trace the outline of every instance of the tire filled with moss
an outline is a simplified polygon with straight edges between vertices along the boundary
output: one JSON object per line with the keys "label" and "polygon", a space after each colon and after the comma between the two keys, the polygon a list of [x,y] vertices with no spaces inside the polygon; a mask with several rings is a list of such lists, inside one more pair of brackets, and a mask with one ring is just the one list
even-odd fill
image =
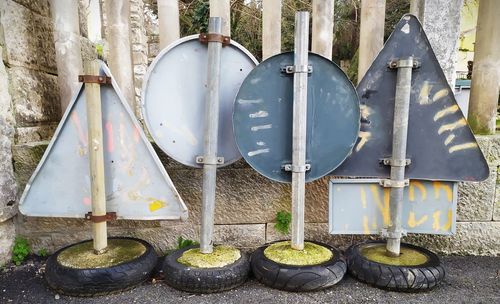
{"label": "tire filled with moss", "polygon": [[153,247],[145,241],[134,238],[108,238],[108,252],[93,257],[93,241],[89,240],[68,246],[58,251],[49,257],[46,264],[45,277],[49,286],[57,292],[65,295],[86,297],[107,294],[130,289],[148,279],[151,275],[158,259]]}
{"label": "tire filled with moss", "polygon": [[288,291],[297,292],[314,291],[324,289],[332,286],[338,283],[343,277],[346,272],[347,266],[344,258],[340,251],[326,244],[313,241],[305,241],[305,249],[308,245],[312,245],[320,246],[330,252],[327,259],[316,264],[312,264],[305,260],[306,265],[291,265],[274,261],[265,254],[266,249],[273,245],[282,242],[275,242],[259,248],[252,254],[251,261],[252,271],[257,280],[266,285],[273,288]]}
{"label": "tire filled with moss", "polygon": [[401,253],[399,257],[390,257],[385,254],[386,241],[369,241],[351,246],[346,252],[349,272],[352,276],[361,281],[382,289],[397,291],[412,292],[427,291],[439,285],[445,276],[445,270],[438,256],[432,252],[424,248],[406,243],[401,243]]}
{"label": "tire filled with moss", "polygon": [[[247,255],[241,252],[237,259],[226,265],[219,265],[219,267],[209,267],[209,265],[189,265],[190,259],[186,257],[186,253],[189,254],[189,250],[199,252],[199,245],[193,245],[175,251],[166,256],[164,261],[163,268],[166,283],[176,289],[193,293],[214,293],[229,290],[239,286],[247,280],[250,269],[250,265]],[[214,247],[214,253],[218,248]]]}

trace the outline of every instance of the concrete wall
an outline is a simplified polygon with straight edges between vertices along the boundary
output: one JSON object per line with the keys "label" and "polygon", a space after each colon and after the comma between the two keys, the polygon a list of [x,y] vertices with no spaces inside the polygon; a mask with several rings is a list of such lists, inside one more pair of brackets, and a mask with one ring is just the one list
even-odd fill
{"label": "concrete wall", "polygon": [[[10,185],[7,191],[2,188],[0,198],[0,211],[10,216],[0,216],[0,264],[9,258],[15,227],[16,233],[29,239],[35,251],[41,248],[53,251],[65,245],[90,237],[90,224],[84,220],[43,218],[30,218],[19,215],[12,218],[17,208],[15,203],[40,159],[59,120],[60,116],[51,20],[47,1],[3,0],[0,4],[0,44],[4,66],[0,64],[0,80],[7,79],[8,90],[3,90],[0,81],[0,153],[0,172],[8,172],[0,177],[1,185]],[[287,238],[274,230],[275,212],[282,210],[290,210],[290,185],[272,182],[261,176],[242,161],[219,171],[216,207],[215,242],[233,244],[240,247],[253,248],[270,241]],[[479,137],[482,150],[490,163],[491,177],[485,182],[460,185],[457,230],[455,237],[410,235],[406,240],[425,246],[440,253],[457,254],[500,255],[500,180],[496,171],[500,163],[500,136]],[[177,163],[158,150],[163,162],[190,211],[190,217],[187,222],[135,221],[119,221],[108,224],[110,235],[127,235],[140,237],[152,242],[159,251],[174,247],[178,236],[198,240],[199,232],[202,172]],[[136,97],[139,98],[142,80],[147,66],[159,51],[157,22],[151,8],[155,0],[132,0],[131,5],[131,30],[132,52],[135,76]],[[328,208],[328,177],[307,185],[305,234],[307,238],[323,241],[342,248],[367,237],[359,236],[332,236],[328,234],[327,214]],[[93,52],[93,46],[82,36],[82,48],[87,57]],[[11,168],[10,178],[8,171],[12,163],[17,184],[17,196]],[[12,150],[12,162],[8,153]]]}

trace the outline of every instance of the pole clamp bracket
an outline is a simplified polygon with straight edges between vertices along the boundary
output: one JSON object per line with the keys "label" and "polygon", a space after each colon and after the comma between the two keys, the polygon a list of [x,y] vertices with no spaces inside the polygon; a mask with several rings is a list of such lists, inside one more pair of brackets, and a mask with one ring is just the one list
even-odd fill
{"label": "pole clamp bracket", "polygon": [[197,156],[196,159],[196,163],[200,164],[215,165],[220,165],[224,164],[224,157],[213,157]]}
{"label": "pole clamp bracket", "polygon": [[295,173],[299,173],[309,171],[311,167],[311,165],[309,164],[301,165],[285,164],[281,166],[284,171],[290,171]]}
{"label": "pole clamp bracket", "polygon": [[106,84],[111,84],[112,82],[111,77],[106,76],[88,75],[79,75],[78,77],[78,81],[80,82],[87,83]]}
{"label": "pole clamp bracket", "polygon": [[306,73],[311,74],[313,71],[313,69],[311,65],[289,65],[287,66],[283,66],[280,68],[281,72],[287,74],[302,73]]}
{"label": "pole clamp bracket", "polygon": [[92,212],[89,212],[85,214],[85,219],[88,220],[89,220],[94,223],[98,223],[112,221],[116,220],[117,218],[116,212],[108,212],[104,215],[98,215],[100,216],[94,215],[92,215]]}
{"label": "pole clamp bracket", "polygon": [[407,186],[409,186],[409,179],[404,179],[406,180],[399,181],[388,179],[383,179],[381,180],[380,181],[380,185],[384,187],[397,188],[403,188]]}
{"label": "pole clamp bracket", "polygon": [[403,229],[401,229],[398,231],[389,231],[388,228],[383,228],[380,233],[380,234],[382,238],[387,238],[392,239],[399,238],[403,237],[407,235],[407,231]]}
{"label": "pole clamp bracket", "polygon": [[405,167],[411,164],[411,159],[397,159],[387,158],[383,158],[379,160],[381,164],[390,166],[399,167]]}
{"label": "pole clamp bracket", "polygon": [[421,66],[421,62],[415,58],[409,57],[410,58],[402,59],[392,59],[392,60],[388,62],[388,66],[390,69],[405,68],[413,68],[415,69],[420,67]]}
{"label": "pole clamp bracket", "polygon": [[225,36],[221,34],[211,33],[203,33],[199,34],[199,41],[203,44],[207,44],[210,42],[217,42],[222,43],[223,46],[227,46],[230,45],[231,40],[229,36]]}

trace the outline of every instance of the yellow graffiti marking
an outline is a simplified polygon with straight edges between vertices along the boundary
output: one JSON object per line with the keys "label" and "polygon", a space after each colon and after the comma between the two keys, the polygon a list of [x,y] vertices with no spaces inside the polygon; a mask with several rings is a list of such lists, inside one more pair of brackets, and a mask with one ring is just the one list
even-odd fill
{"label": "yellow graffiti marking", "polygon": [[435,199],[439,199],[440,197],[440,190],[443,189],[446,193],[448,203],[452,201],[452,190],[449,185],[443,184],[440,182],[437,181],[433,182],[434,189],[434,193]]}
{"label": "yellow graffiti marking", "polygon": [[429,104],[429,97],[430,91],[432,88],[428,81],[424,81],[424,82],[420,91],[418,99],[419,100],[419,104],[423,105],[424,104]]}
{"label": "yellow graffiti marking", "polygon": [[165,207],[166,205],[166,203],[160,200],[154,200],[149,204],[149,208],[150,212],[153,212]]}
{"label": "yellow graffiti marking", "polygon": [[363,217],[363,228],[364,234],[370,234],[370,232],[368,222],[368,218],[365,214]]}
{"label": "yellow graffiti marking", "polygon": [[447,145],[452,142],[452,141],[455,137],[455,136],[454,134],[450,134],[446,139],[444,143],[446,144],[444,145]]}
{"label": "yellow graffiti marking", "polygon": [[374,216],[371,224],[372,230],[378,230],[377,219],[376,215],[375,218]]}
{"label": "yellow graffiti marking", "polygon": [[372,133],[364,131],[360,131],[358,137],[359,135],[360,140],[356,147],[356,150],[357,152],[361,150],[362,148],[370,138]]}
{"label": "yellow graffiti marking", "polygon": [[366,193],[364,187],[361,187],[361,201],[363,209],[366,209],[367,208],[367,204]]}
{"label": "yellow graffiti marking", "polygon": [[437,112],[434,117],[434,121],[436,121],[443,117],[447,115],[452,114],[458,111],[459,110],[459,106],[458,105],[454,105]]}
{"label": "yellow graffiti marking", "polygon": [[439,231],[440,229],[440,215],[441,211],[438,210],[433,213],[433,223],[432,227],[435,231]]}
{"label": "yellow graffiti marking", "polygon": [[420,191],[422,199],[422,201],[426,200],[426,197],[427,193],[426,189],[422,183],[418,181],[411,181],[409,189],[409,199],[411,202],[415,201],[415,193],[414,188],[417,187]]}
{"label": "yellow graffiti marking", "polygon": [[440,90],[434,94],[432,99],[433,101],[434,102],[447,96],[448,94],[448,90],[446,89],[442,89]]}
{"label": "yellow graffiti marking", "polygon": [[469,142],[469,143],[460,144],[452,146],[449,149],[449,153],[453,153],[454,152],[463,150],[467,149],[476,148],[478,147],[477,143],[473,142]]}
{"label": "yellow graffiti marking", "polygon": [[462,118],[457,121],[456,122],[444,125],[441,126],[438,131],[438,134],[441,134],[447,131],[451,131],[453,130],[467,125],[465,118]]}
{"label": "yellow graffiti marking", "polygon": [[445,231],[449,231],[451,227],[452,223],[452,218],[453,214],[452,209],[449,209],[448,212],[447,221],[442,227],[443,230]]}
{"label": "yellow graffiti marking", "polygon": [[384,189],[383,193],[384,197],[382,198],[384,199],[383,203],[379,195],[378,189],[379,189],[377,185],[371,185],[370,188],[378,208],[382,214],[384,226],[389,226],[390,224],[390,216],[389,195],[389,189]]}
{"label": "yellow graffiti marking", "polygon": [[414,212],[412,211],[410,211],[408,219],[408,225],[411,229],[412,228],[422,225],[422,224],[427,221],[428,217],[427,215],[422,216],[419,220],[416,220],[416,217]]}
{"label": "yellow graffiti marking", "polygon": [[360,105],[360,109],[361,117],[366,119],[370,116],[371,112],[371,109],[366,105]]}

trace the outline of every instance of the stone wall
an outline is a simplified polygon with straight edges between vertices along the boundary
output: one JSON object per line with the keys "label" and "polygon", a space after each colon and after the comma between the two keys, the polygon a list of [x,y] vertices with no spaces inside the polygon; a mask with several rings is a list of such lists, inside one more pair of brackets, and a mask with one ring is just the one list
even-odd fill
{"label": "stone wall", "polygon": [[[6,65],[0,65],[0,80],[8,79],[8,90],[4,90],[5,83],[0,82],[0,181],[2,186],[0,194],[0,265],[7,260],[14,235],[14,222],[17,234],[28,238],[35,252],[43,247],[51,252],[63,246],[90,237],[91,227],[87,221],[75,219],[33,218],[18,215],[11,219],[16,210],[16,196],[9,152],[12,145],[12,157],[17,185],[17,199],[40,160],[60,117],[56,71],[50,14],[48,1],[4,0],[0,2],[0,47],[3,51],[3,61]],[[215,242],[232,244],[244,248],[254,248],[267,242],[288,237],[278,233],[274,228],[276,212],[282,210],[290,210],[290,185],[272,182],[258,174],[243,161],[239,162],[218,171],[215,226]],[[500,136],[479,137],[480,145],[490,164],[491,175],[487,182],[460,184],[456,235],[449,237],[443,236],[411,235],[405,240],[422,245],[440,253],[457,254],[500,255],[500,179],[496,170],[500,164]],[[161,252],[174,247],[178,236],[197,240],[199,235],[202,171],[186,167],[172,160],[156,149],[173,181],[189,208],[190,218],[185,222],[151,221],[118,221],[109,224],[109,235],[135,236],[148,240]],[[153,8],[155,0],[132,0],[131,5],[131,37],[135,79],[136,97],[140,98],[143,77],[147,66],[159,51],[157,20]],[[307,238],[323,241],[342,248],[366,238],[365,236],[333,236],[328,234],[328,177],[307,185],[305,234]],[[92,52],[92,45],[83,37],[82,49]]]}
{"label": "stone wall", "polygon": [[[14,222],[13,216],[17,213],[17,201],[24,186],[16,187],[13,169],[13,159],[11,153],[11,145],[14,150],[17,145],[33,145],[50,139],[61,117],[61,110],[57,77],[57,70],[53,37],[53,25],[48,0],[1,0],[0,5],[0,51],[2,60],[0,64],[0,266],[10,259],[10,253],[15,235]],[[83,57],[89,57],[91,53],[95,52],[93,47],[85,37],[81,37]],[[81,24],[83,34],[87,33],[85,24]],[[24,164],[17,163],[16,170]],[[32,170],[22,171],[30,175]],[[16,171],[16,177],[23,175]]]}

